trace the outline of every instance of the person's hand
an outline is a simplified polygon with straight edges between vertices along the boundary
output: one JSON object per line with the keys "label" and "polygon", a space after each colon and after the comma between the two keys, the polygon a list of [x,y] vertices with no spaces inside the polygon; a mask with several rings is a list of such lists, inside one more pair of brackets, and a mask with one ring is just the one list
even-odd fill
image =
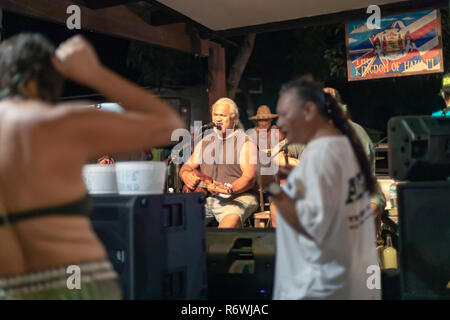
{"label": "person's hand", "polygon": [[287,177],[294,168],[294,166],[288,165],[286,166],[280,166],[278,169],[278,171],[277,176],[279,180],[283,180],[287,178]]}
{"label": "person's hand", "polygon": [[228,190],[232,187],[229,187],[219,182],[215,181],[212,184],[208,185],[208,192],[212,194],[213,195],[224,194],[228,194]]}
{"label": "person's hand", "polygon": [[81,84],[90,86],[97,73],[101,68],[102,66],[93,47],[84,37],[77,35],[61,43],[56,50],[52,62],[55,69],[65,77]]}
{"label": "person's hand", "polygon": [[194,190],[199,182],[200,182],[200,178],[193,172],[192,171],[190,172],[185,172],[182,177],[182,179],[185,184],[190,190]]}

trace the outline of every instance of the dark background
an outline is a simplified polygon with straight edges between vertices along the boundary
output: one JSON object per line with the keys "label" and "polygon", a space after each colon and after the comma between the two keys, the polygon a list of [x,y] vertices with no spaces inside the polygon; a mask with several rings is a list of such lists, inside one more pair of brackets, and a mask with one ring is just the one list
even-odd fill
{"label": "dark background", "polygon": [[[96,33],[79,30],[69,30],[66,26],[36,19],[29,17],[15,14],[7,11],[3,11],[3,21],[2,38],[4,39],[21,32],[38,32],[44,34],[55,46],[61,42],[76,34],[81,34],[90,40],[94,46],[102,62],[103,63],[118,73],[132,80],[133,75],[125,65],[129,45],[129,41]],[[80,86],[72,82],[67,81],[65,84],[63,97],[92,94],[95,93],[85,87]]]}
{"label": "dark background", "polygon": [[[242,77],[242,84],[249,76],[262,79],[263,94],[251,94],[254,106],[268,104],[275,113],[278,90],[283,83],[299,75],[310,73],[325,85],[337,88],[348,107],[354,121],[364,126],[385,132],[388,119],[393,116],[406,115],[430,114],[444,106],[444,102],[438,94],[440,89],[442,74],[434,74],[348,82],[346,73],[345,40],[344,23],[339,24],[313,27],[257,35],[254,50]],[[91,41],[104,64],[127,78],[143,86],[152,88],[161,87],[206,86],[208,79],[207,58],[200,58],[173,50],[101,34],[80,30],[68,30],[66,26],[19,15],[4,10],[2,38],[7,38],[19,32],[40,32],[47,36],[53,43],[57,44],[75,34],[81,33]],[[448,73],[449,52],[448,43],[449,34],[448,17],[448,9],[441,10],[443,35],[444,66]],[[64,90],[63,97],[69,97],[95,94],[89,89],[67,81]],[[241,120],[247,128],[254,124],[247,119],[245,101],[237,96],[241,111]],[[229,69],[240,47],[226,47],[227,69]],[[242,38],[237,37],[230,39],[239,44]],[[102,97],[91,96],[94,101]]]}

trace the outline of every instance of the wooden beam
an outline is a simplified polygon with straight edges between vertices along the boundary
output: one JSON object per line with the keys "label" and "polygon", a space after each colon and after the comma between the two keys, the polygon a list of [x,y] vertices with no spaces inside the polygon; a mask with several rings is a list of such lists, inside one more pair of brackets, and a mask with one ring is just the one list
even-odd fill
{"label": "wooden beam", "polygon": [[[210,76],[210,84],[208,89],[209,99],[209,105],[210,107],[220,98],[227,96],[226,85],[225,53],[225,49],[218,44],[217,44],[210,47],[209,51],[210,51],[208,59],[208,65]],[[211,114],[210,110],[207,111]]]}
{"label": "wooden beam", "polygon": [[127,4],[140,1],[141,0],[74,0],[72,1],[80,5],[87,7],[91,9],[99,9],[114,6]]}
{"label": "wooden beam", "polygon": [[176,23],[184,22],[182,18],[171,15],[162,10],[155,10],[155,11],[151,13],[150,21],[153,26],[158,26]]}
{"label": "wooden beam", "polygon": [[[208,54],[210,50],[205,50],[213,43],[207,40],[199,39],[193,39],[192,35],[187,31],[187,26],[183,23],[161,26],[152,26],[134,13],[125,6],[116,6],[108,8],[94,10],[85,7],[81,7],[81,26],[83,30],[93,31],[123,38],[136,40],[160,46],[198,55],[204,56]],[[20,14],[31,16],[44,20],[65,24],[69,16],[66,12],[68,6],[73,5],[74,1],[64,0],[0,0],[0,7],[7,10]]]}

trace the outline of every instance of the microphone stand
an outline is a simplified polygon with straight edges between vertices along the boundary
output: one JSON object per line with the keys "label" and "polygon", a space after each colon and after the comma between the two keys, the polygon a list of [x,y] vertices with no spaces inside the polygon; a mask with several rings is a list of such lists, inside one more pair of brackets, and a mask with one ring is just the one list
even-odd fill
{"label": "microphone stand", "polygon": [[288,158],[288,144],[286,144],[280,149],[284,152],[285,164],[287,166],[289,165]]}

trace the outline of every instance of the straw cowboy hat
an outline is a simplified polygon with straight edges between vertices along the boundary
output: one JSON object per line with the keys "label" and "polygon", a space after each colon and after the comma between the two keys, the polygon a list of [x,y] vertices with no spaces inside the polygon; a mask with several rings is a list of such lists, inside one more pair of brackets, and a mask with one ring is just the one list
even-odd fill
{"label": "straw cowboy hat", "polygon": [[259,106],[257,110],[257,114],[255,116],[249,117],[249,120],[263,120],[272,119],[278,117],[278,115],[276,114],[272,114],[270,108],[266,105],[261,105],[263,106]]}

